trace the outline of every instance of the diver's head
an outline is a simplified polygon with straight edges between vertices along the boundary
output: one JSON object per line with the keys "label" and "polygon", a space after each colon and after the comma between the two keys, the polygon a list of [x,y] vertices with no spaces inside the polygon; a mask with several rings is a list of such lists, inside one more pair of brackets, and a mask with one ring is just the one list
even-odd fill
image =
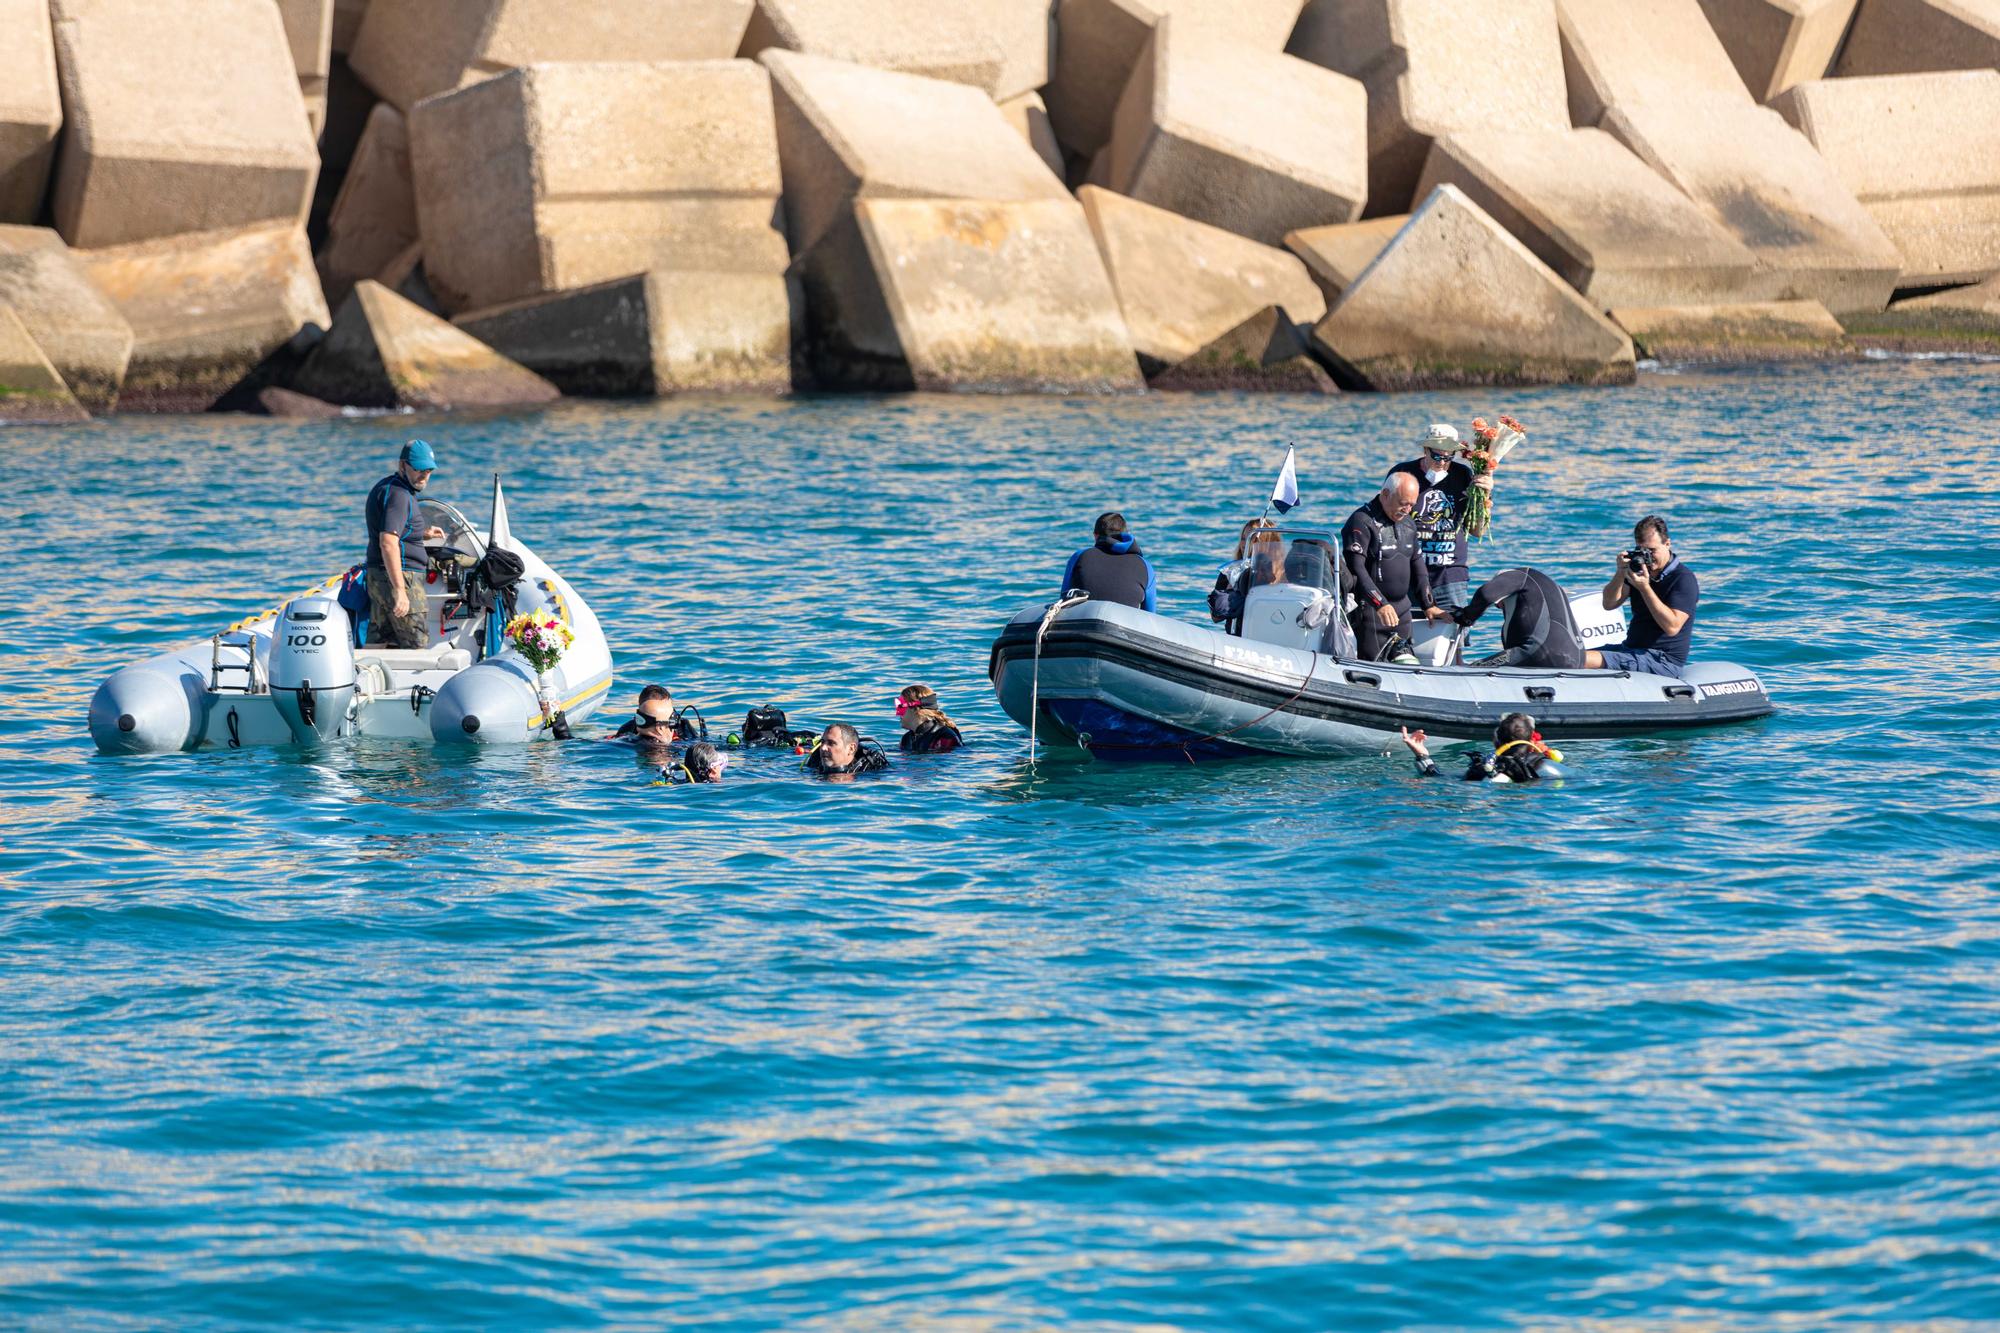
{"label": "diver's head", "polygon": [[673,740],[675,734],[673,701],[670,691],[664,686],[652,684],[643,688],[639,695],[635,720],[635,735],[643,742],[665,744]]}
{"label": "diver's head", "polygon": [[1101,514],[1096,520],[1094,526],[1094,539],[1102,543],[1115,543],[1126,538],[1128,534],[1126,521],[1122,513],[1111,511]]}
{"label": "diver's head", "polygon": [[1399,522],[1412,511],[1418,498],[1420,488],[1416,479],[1407,473],[1395,473],[1388,478],[1380,494],[1380,503],[1382,509],[1391,522]]}
{"label": "diver's head", "polygon": [[853,764],[858,756],[859,735],[855,728],[843,723],[835,723],[828,726],[822,734],[819,748],[821,753],[823,766],[834,769],[844,769]]}
{"label": "diver's head", "polygon": [[1496,746],[1517,742],[1532,741],[1536,735],[1536,721],[1531,715],[1517,712],[1506,716],[1495,730],[1494,737]]}
{"label": "diver's head", "polygon": [[905,730],[914,730],[923,725],[926,715],[938,711],[938,697],[931,688],[921,685],[912,685],[904,688],[899,694],[895,707],[898,718]]}
{"label": "diver's head", "polygon": [[682,760],[692,783],[720,783],[727,764],[727,757],[713,745],[707,742],[700,742],[689,747]]}
{"label": "diver's head", "polygon": [[423,491],[437,464],[434,452],[428,443],[419,439],[411,439],[403,448],[399,456],[398,471],[414,491]]}

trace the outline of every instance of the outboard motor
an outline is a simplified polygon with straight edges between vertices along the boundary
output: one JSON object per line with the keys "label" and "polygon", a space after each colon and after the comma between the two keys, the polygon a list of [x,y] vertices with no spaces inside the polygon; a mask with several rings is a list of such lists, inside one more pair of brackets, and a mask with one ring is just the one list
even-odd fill
{"label": "outboard motor", "polygon": [[307,597],[288,602],[274,623],[268,665],[268,682],[275,707],[299,744],[314,745],[345,733],[349,707],[355,693],[355,671],[350,622],[344,609],[332,597]]}

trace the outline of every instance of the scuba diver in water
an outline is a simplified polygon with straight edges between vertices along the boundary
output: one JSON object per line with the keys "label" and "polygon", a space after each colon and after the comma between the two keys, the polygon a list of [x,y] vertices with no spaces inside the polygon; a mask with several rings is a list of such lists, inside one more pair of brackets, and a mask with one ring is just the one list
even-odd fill
{"label": "scuba diver in water", "polygon": [[894,708],[904,730],[899,743],[900,750],[906,753],[943,753],[963,747],[964,738],[952,719],[941,710],[937,694],[926,685],[910,685],[901,690]]}
{"label": "scuba diver in water", "polygon": [[678,762],[662,769],[662,780],[666,785],[720,784],[728,762],[726,756],[712,744],[704,741],[689,746]]}
{"label": "scuba diver in water", "polygon": [[627,740],[639,745],[664,746],[684,741],[704,740],[708,737],[705,722],[697,708],[676,709],[671,692],[664,686],[649,683],[639,694],[634,717],[626,720],[613,735],[612,739]]}
{"label": "scuba diver in water", "polygon": [[[1559,779],[1567,775],[1561,767],[1562,753],[1544,743],[1531,716],[1523,713],[1513,713],[1502,719],[1494,734],[1495,749],[1489,753],[1473,755],[1463,776],[1464,780],[1519,784]],[[1442,775],[1427,749],[1427,737],[1422,730],[1413,733],[1403,727],[1401,737],[1415,758],[1419,774],[1428,778]]]}
{"label": "scuba diver in water", "polygon": [[1493,605],[1503,606],[1502,651],[1469,664],[1476,667],[1512,667],[1573,670],[1584,667],[1585,657],[1567,597],[1550,576],[1530,567],[1505,571],[1480,586],[1470,601],[1453,616],[1460,628],[1469,628]]}
{"label": "scuba diver in water", "polygon": [[888,758],[875,742],[864,739],[853,727],[843,723],[836,723],[828,726],[807,755],[802,766],[811,775],[836,781],[849,781],[861,774],[880,771],[888,767]]}

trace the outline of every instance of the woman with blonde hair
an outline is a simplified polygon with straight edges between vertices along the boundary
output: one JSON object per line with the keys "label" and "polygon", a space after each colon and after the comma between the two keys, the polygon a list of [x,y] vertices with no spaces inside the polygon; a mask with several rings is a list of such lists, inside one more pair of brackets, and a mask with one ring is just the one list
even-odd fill
{"label": "woman with blonde hair", "polygon": [[910,685],[901,690],[896,705],[896,712],[904,729],[899,748],[906,753],[944,753],[961,747],[964,743],[963,736],[950,718],[941,710],[936,692],[924,685]]}

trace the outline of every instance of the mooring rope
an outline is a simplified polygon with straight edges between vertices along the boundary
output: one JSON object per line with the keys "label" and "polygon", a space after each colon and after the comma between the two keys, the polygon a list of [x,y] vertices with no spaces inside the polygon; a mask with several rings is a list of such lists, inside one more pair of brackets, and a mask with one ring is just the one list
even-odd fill
{"label": "mooring rope", "polygon": [[1053,621],[1063,611],[1090,599],[1085,591],[1068,592],[1063,598],[1052,604],[1042,619],[1035,638],[1031,695],[1030,747],[1030,766],[1035,765],[1037,753],[1037,731],[1039,716],[1039,667],[1045,635]]}

